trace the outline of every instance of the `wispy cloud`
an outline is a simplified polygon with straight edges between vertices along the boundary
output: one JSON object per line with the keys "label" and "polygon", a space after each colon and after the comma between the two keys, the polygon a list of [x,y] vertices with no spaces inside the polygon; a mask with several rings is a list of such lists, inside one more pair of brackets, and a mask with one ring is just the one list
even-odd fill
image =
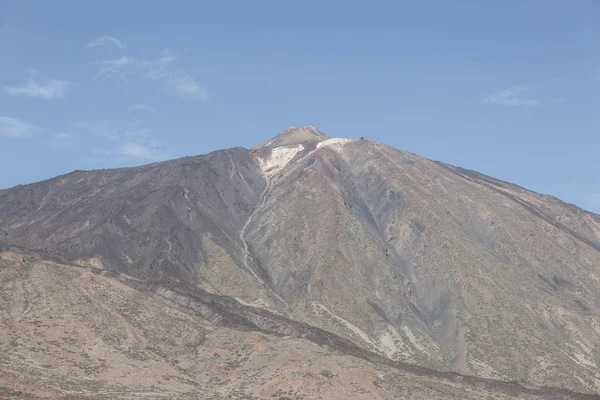
{"label": "wispy cloud", "polygon": [[[128,71],[121,71],[119,70],[135,63],[135,58],[127,56],[123,56],[117,59],[109,60],[105,60],[101,63],[104,67],[98,74],[99,78],[106,74],[108,76],[112,73],[116,74],[118,72],[122,72],[117,77],[128,77],[126,73]],[[134,75],[131,70],[128,74]]]}
{"label": "wispy cloud", "polygon": [[108,36],[103,36],[98,38],[97,38],[90,41],[86,46],[86,48],[93,48],[105,46],[115,46],[121,49],[126,47],[127,46],[118,39],[114,37]]}
{"label": "wispy cloud", "polygon": [[56,148],[65,148],[73,146],[74,139],[73,135],[66,133],[51,133],[50,138],[47,143]]}
{"label": "wispy cloud", "polygon": [[6,93],[12,96],[22,96],[39,98],[51,100],[52,99],[63,99],[69,89],[72,85],[70,81],[52,79],[43,81],[39,84],[36,80],[37,72],[34,71],[27,83],[21,86],[8,86],[4,88]]}
{"label": "wispy cloud", "polygon": [[152,161],[160,160],[165,158],[166,156],[165,152],[161,149],[157,148],[150,143],[129,142],[125,142],[118,145],[116,149],[118,155],[131,158]]}
{"label": "wispy cloud", "polygon": [[103,79],[120,79],[126,81],[137,79],[147,80],[160,85],[165,92],[192,100],[208,101],[208,92],[197,83],[195,79],[176,65],[177,58],[169,55],[165,55],[154,61],[143,60],[128,56],[124,56],[116,59],[102,61],[102,67],[96,77]]}
{"label": "wispy cloud", "polygon": [[153,108],[144,104],[134,104],[128,107],[129,112],[130,111],[137,111],[148,112],[153,114],[157,114],[158,112]]}
{"label": "wispy cloud", "polygon": [[540,101],[532,97],[535,91],[535,87],[528,85],[514,85],[487,96],[480,102],[483,104],[491,104],[511,107],[526,108],[534,107],[539,105]]}
{"label": "wispy cloud", "polygon": [[150,135],[148,129],[138,126],[134,123],[122,121],[100,121],[102,122],[87,123],[81,122],[74,123],[75,127],[88,133],[102,137],[107,140],[111,145],[107,148],[96,148],[92,150],[92,153],[102,158],[97,160],[107,163],[116,163],[127,164],[138,161],[147,162],[157,161],[166,159],[169,155],[165,147],[164,143],[156,140]]}
{"label": "wispy cloud", "polygon": [[19,119],[4,116],[0,116],[0,137],[8,137],[21,138],[30,137],[42,131],[42,129],[34,125]]}

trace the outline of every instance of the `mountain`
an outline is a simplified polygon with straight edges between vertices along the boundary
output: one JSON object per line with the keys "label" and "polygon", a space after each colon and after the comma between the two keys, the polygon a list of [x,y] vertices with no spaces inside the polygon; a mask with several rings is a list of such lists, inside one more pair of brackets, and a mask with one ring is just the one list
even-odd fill
{"label": "mountain", "polygon": [[76,172],[45,181],[0,191],[0,242],[14,251],[33,251],[40,259],[92,269],[217,325],[242,332],[256,331],[305,339],[378,365],[416,365],[431,370],[501,381],[518,381],[584,393],[600,393],[600,217],[575,206],[469,170],[422,158],[370,140],[330,138],[312,127],[292,128],[251,149],[235,148],[133,168]]}

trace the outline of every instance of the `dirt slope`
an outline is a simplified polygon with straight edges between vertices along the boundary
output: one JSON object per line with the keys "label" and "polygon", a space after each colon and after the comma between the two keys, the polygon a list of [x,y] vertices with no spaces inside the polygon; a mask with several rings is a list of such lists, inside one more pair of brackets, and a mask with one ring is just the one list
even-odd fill
{"label": "dirt slope", "polygon": [[179,307],[173,307],[146,292],[142,292],[89,268],[65,265],[12,251],[2,251],[0,258],[0,398],[107,399],[129,398],[160,399],[200,398],[207,399],[399,399],[462,398],[466,399],[543,398],[580,398],[577,394],[541,388],[526,388],[520,385],[478,381],[422,370],[415,373],[391,366],[372,362],[319,346],[309,341],[287,336],[270,335],[261,332],[226,328],[218,323],[212,323]]}

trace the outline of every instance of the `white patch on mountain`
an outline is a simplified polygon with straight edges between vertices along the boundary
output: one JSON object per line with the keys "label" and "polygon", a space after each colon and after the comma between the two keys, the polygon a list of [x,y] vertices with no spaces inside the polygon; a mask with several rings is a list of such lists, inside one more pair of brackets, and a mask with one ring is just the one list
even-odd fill
{"label": "white patch on mountain", "polygon": [[296,146],[285,146],[273,148],[270,155],[264,158],[259,158],[259,161],[261,170],[267,179],[269,179],[278,173],[291,161],[298,152],[304,150],[304,146],[300,144]]}

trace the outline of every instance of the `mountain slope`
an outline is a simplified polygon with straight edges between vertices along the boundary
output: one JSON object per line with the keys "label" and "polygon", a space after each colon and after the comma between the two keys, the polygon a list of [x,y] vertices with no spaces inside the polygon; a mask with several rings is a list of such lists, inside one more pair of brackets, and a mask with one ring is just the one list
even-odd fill
{"label": "mountain slope", "polygon": [[494,398],[555,399],[595,398],[552,388],[525,387],[519,384],[489,381],[416,368],[406,365],[379,363],[318,346],[304,339],[270,334],[249,327],[230,329],[224,319],[207,320],[185,308],[165,303],[165,298],[147,291],[139,291],[126,284],[131,279],[113,272],[106,277],[101,270],[64,264],[43,259],[40,255],[11,248],[0,252],[0,398],[106,399],[127,398],[162,399],[257,399],[261,398],[288,399],[392,399],[401,398],[424,399],[471,399]]}
{"label": "mountain slope", "polygon": [[487,378],[521,381],[591,393],[600,392],[600,217],[549,197],[470,171],[429,160],[367,140],[331,139],[311,127],[290,129],[251,150],[237,148],[140,167],[116,170],[76,172],[47,181],[0,191],[0,226],[4,230],[2,242],[41,251],[60,260],[105,268],[150,283],[229,296],[246,305],[266,309],[283,317],[324,329],[390,359]]}

